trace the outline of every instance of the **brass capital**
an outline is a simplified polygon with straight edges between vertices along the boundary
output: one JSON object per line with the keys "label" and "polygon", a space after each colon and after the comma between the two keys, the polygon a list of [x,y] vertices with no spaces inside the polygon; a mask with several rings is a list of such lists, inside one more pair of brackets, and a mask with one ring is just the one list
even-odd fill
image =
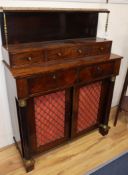
{"label": "brass capital", "polygon": [[27,101],[25,100],[19,100],[19,106],[21,107],[25,107],[27,105]]}
{"label": "brass capital", "polygon": [[115,82],[116,78],[114,75],[112,78],[111,76],[111,82]]}

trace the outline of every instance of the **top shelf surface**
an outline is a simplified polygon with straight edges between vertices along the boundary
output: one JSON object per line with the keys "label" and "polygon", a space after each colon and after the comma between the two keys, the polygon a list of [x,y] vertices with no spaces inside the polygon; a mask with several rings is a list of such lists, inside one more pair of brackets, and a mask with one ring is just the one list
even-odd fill
{"label": "top shelf surface", "polygon": [[0,7],[0,12],[28,12],[26,11],[31,12],[29,11],[34,12],[40,12],[47,11],[56,12],[60,11],[64,12],[62,11],[66,12],[67,10],[67,12],[71,11],[76,12],[94,12],[103,13],[107,13],[111,12],[107,9],[103,9],[97,8],[98,9],[92,8],[57,8],[53,7],[55,8],[51,7]]}
{"label": "top shelf surface", "polygon": [[[77,38],[75,39],[69,39],[54,41],[41,42],[27,43],[12,44],[8,45],[8,49],[9,53],[18,53],[30,51],[30,50],[35,51],[39,50],[43,48],[44,49],[53,48],[59,45],[60,48],[64,46],[67,47],[67,46],[72,47],[78,45],[80,45],[84,43],[84,45],[88,45],[94,43],[107,42],[109,41],[103,38]],[[6,48],[4,45],[3,47],[6,49]]]}

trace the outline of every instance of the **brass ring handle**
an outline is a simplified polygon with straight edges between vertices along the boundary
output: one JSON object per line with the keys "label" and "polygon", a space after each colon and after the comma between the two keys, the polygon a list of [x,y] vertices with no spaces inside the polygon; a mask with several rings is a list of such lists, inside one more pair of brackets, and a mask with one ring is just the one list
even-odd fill
{"label": "brass ring handle", "polygon": [[57,53],[58,56],[62,56],[62,53],[60,52]]}
{"label": "brass ring handle", "polygon": [[27,58],[29,62],[30,61],[32,60],[32,57],[29,57]]}
{"label": "brass ring handle", "polygon": [[82,51],[81,49],[80,49],[78,49],[78,53],[80,53],[81,55]]}

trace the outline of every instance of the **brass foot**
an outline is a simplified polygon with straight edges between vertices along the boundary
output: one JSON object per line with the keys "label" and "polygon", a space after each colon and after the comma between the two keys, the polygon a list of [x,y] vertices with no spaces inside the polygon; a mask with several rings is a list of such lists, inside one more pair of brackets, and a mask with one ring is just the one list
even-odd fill
{"label": "brass foot", "polygon": [[110,127],[107,125],[102,124],[99,126],[99,130],[100,134],[104,136],[108,134]]}
{"label": "brass foot", "polygon": [[33,170],[34,168],[35,161],[33,159],[29,160],[23,159],[24,167],[25,165],[26,172],[29,172]]}

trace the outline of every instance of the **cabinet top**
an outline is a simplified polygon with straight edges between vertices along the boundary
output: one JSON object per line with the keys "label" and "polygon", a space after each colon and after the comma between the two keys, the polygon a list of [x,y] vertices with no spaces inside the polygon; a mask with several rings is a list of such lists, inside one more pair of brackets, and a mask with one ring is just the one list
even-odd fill
{"label": "cabinet top", "polygon": [[94,56],[85,58],[73,59],[69,61],[65,61],[65,62],[62,60],[56,62],[56,64],[52,63],[47,63],[43,65],[44,64],[29,66],[30,67],[17,68],[13,68],[9,67],[5,61],[4,62],[4,63],[9,69],[14,77],[14,78],[18,79],[19,78],[25,78],[33,76],[42,74],[43,73],[52,72],[60,70],[65,70],[70,68],[74,68],[78,67],[83,66],[95,65],[99,63],[104,63],[111,62],[113,61],[122,59],[122,57],[118,55],[112,54],[111,54],[108,59],[108,55]]}
{"label": "cabinet top", "polygon": [[88,46],[92,46],[93,43],[98,44],[96,43],[108,42],[109,40],[102,38],[78,38],[74,39],[69,39],[54,41],[40,42],[28,43],[12,44],[8,45],[8,49],[4,46],[2,47],[10,53],[8,54],[15,54],[27,52],[43,50],[50,49],[55,49],[59,48],[60,49],[66,47],[64,48],[69,47],[80,46],[84,45],[85,47]]}
{"label": "cabinet top", "polygon": [[49,11],[54,12],[60,12],[58,11],[67,12],[65,11],[69,12],[73,12],[71,11],[76,12],[94,12],[103,13],[107,13],[111,12],[107,9],[99,8],[69,8],[71,7],[66,8],[62,8],[56,7],[58,8],[54,7],[0,7],[0,12],[28,12],[26,11],[31,12],[29,11],[36,12],[42,12],[40,11],[51,12]]}

